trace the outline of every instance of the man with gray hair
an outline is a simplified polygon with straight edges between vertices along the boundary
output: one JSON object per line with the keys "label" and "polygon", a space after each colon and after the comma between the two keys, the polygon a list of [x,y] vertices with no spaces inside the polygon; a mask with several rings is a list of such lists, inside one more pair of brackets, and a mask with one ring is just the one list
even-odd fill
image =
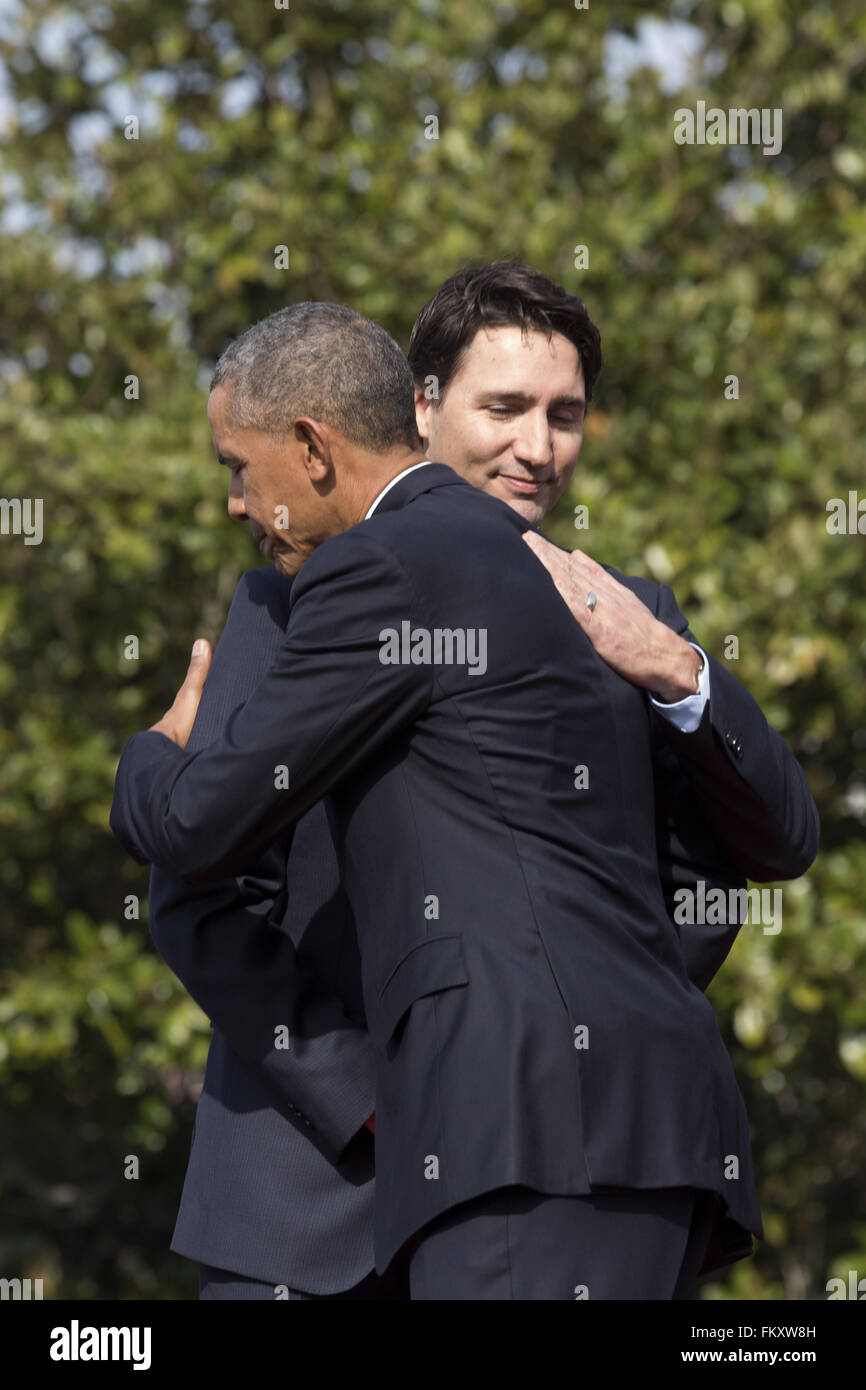
{"label": "man with gray hair", "polygon": [[[247,873],[201,889],[158,867],[152,870],[148,913],[151,933],[160,953],[212,1021],[213,1033],[172,1249],[199,1262],[202,1299],[402,1300],[410,1297],[404,1262],[396,1260],[382,1277],[374,1269],[373,1233],[375,1069],[362,1000],[360,965],[353,917],[343,887],[324,804],[319,802]],[[414,413],[400,350],[377,328],[342,306],[300,305],[264,320],[225,349],[212,376],[212,393],[232,379],[231,419],[276,439],[292,429],[291,402],[302,388],[318,413],[334,419],[375,449],[400,440],[417,447]],[[193,751],[217,739],[279,653],[288,623],[291,583],[275,568],[249,572],[241,581],[214,657],[187,749]],[[230,516],[246,521],[242,495],[252,482],[242,460],[227,456]],[[250,532],[265,554],[271,546],[263,527],[250,519]],[[352,347],[345,357],[331,351],[332,340]],[[384,384],[389,408],[370,384]],[[277,1039],[274,1020],[281,1020],[286,1032]],[[312,358],[316,342],[328,356]]]}

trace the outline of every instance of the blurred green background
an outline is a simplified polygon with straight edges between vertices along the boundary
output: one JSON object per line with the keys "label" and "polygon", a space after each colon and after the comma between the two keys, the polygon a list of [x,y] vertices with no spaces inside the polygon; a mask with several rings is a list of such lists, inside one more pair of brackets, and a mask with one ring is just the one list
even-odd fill
{"label": "blurred green background", "polygon": [[[42,545],[0,534],[0,780],[2,993],[0,1015],[0,1273],[44,1278],[46,1298],[195,1298],[196,1268],[168,1251],[209,1035],[208,1023],[155,953],[146,930],[147,872],[127,860],[106,829],[116,763],[124,740],[162,715],[184,673],[193,636],[217,637],[239,573],[261,562],[246,533],[225,516],[226,476],[214,461],[205,413],[209,368],[228,339],[285,303],[312,298],[344,301],[385,325],[405,349],[414,316],[443,278],[465,263],[520,255],[585,299],[602,332],[605,362],[576,477],[548,530],[624,571],[670,582],[696,634],[722,660],[728,634],[740,639],[735,670],[804,764],[823,819],[822,853],[807,877],[784,887],[784,929],[776,936],[747,925],[710,992],[748,1108],[767,1237],[757,1254],[704,1284],[703,1298],[825,1298],[828,1278],[866,1269],[866,717],[864,713],[864,536],[827,533],[827,501],[865,487],[866,17],[859,0],[574,7],[570,0],[291,1],[291,8],[213,0],[0,4],[0,297],[0,453],[3,496],[45,499]],[[775,158],[754,146],[676,145],[673,112],[696,105],[782,109],[783,147]],[[589,506],[589,532],[572,527],[576,504]],[[130,1154],[141,1160],[138,1181],[123,1175]],[[138,660],[123,656],[128,635],[140,640]]]}

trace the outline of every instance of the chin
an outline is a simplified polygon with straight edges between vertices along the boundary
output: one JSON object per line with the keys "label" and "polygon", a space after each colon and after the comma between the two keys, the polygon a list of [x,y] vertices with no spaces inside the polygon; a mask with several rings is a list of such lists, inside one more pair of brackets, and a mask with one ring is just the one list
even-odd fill
{"label": "chin", "polygon": [[545,518],[545,510],[538,500],[528,497],[512,497],[508,499],[508,505],[527,521],[537,525]]}
{"label": "chin", "polygon": [[272,557],[274,566],[282,576],[291,579],[297,574],[301,566],[302,558],[292,551],[281,551]]}

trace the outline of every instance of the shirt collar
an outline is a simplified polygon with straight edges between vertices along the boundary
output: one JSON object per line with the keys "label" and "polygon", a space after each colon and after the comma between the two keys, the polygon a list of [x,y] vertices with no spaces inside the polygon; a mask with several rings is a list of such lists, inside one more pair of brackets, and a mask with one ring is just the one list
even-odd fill
{"label": "shirt collar", "polygon": [[376,497],[366,513],[364,518],[365,520],[371,517],[382,499],[389,490],[398,482],[403,478],[416,469],[428,465],[433,461],[425,460],[408,467],[396,475]]}

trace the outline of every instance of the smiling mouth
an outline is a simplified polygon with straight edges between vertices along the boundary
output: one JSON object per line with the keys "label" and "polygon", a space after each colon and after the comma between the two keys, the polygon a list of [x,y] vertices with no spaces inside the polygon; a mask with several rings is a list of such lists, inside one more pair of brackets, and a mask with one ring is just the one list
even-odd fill
{"label": "smiling mouth", "polygon": [[542,482],[521,477],[501,474],[503,481],[519,493],[530,495],[537,493],[544,484]]}

